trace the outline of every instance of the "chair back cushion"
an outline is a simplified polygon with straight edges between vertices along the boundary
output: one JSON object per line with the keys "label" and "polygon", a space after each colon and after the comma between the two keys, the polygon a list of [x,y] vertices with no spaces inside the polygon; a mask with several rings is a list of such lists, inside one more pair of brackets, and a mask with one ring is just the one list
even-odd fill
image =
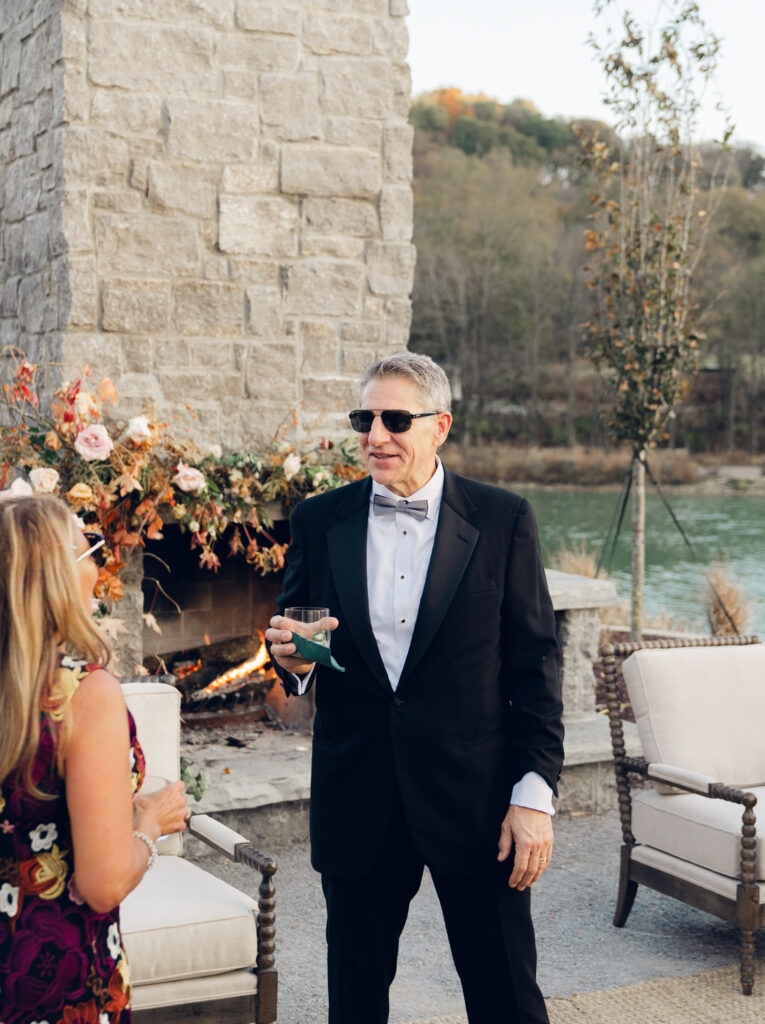
{"label": "chair back cushion", "polygon": [[[726,784],[746,788],[765,784],[765,644],[736,646],[680,648],[638,651],[623,662],[623,674],[634,713],[645,758],[651,763],[668,764],[706,775]],[[656,787],[670,793],[668,787]]]}
{"label": "chair back cushion", "polygon": [[[148,793],[162,786],[165,780],[172,782],[180,779],[180,693],[176,688],[167,684],[155,682],[126,682],[121,684],[126,703],[135,721],[137,736],[146,759],[146,775],[145,788]],[[158,843],[159,853],[178,855],[182,852],[182,840],[180,835],[172,835]]]}

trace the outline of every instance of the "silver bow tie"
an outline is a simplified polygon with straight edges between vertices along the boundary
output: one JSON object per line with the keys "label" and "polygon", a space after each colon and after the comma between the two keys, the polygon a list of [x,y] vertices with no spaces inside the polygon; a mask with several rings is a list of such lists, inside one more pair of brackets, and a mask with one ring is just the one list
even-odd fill
{"label": "silver bow tie", "polygon": [[386,515],[398,512],[406,513],[421,521],[427,517],[428,508],[428,504],[427,500],[407,501],[403,499],[397,501],[376,493],[373,502],[375,515]]}

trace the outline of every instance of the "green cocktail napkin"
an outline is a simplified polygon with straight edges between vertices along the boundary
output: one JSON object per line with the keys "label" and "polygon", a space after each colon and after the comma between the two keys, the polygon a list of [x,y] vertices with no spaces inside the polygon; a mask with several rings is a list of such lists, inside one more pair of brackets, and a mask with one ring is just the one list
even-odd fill
{"label": "green cocktail napkin", "polygon": [[308,661],[313,661],[341,672],[345,672],[345,668],[338,664],[331,654],[330,649],[322,644],[309,640],[295,632],[292,632],[292,641],[295,645],[296,650],[296,654]]}

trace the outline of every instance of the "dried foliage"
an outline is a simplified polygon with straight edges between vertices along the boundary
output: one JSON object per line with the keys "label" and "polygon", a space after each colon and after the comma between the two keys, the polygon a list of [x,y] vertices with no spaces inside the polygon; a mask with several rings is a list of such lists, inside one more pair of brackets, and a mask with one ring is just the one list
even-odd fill
{"label": "dried foliage", "polygon": [[201,566],[215,570],[220,566],[221,539],[226,532],[229,556],[239,555],[263,574],[283,568],[286,546],[272,537],[269,505],[277,501],[286,512],[303,499],[366,475],[353,446],[336,445],[327,438],[313,450],[300,452],[287,440],[275,442],[261,452],[248,451],[224,455],[169,436],[166,424],[146,416],[133,417],[125,427],[104,413],[118,402],[116,390],[109,379],[90,389],[83,385],[90,371],[86,370],[82,379],[62,384],[54,395],[49,414],[42,411],[35,383],[38,368],[17,348],[0,352],[7,379],[0,379],[0,493],[56,493],[66,500],[84,522],[96,525],[106,538],[107,559],[96,592],[103,599],[118,600],[122,595],[121,573],[129,550],[144,546],[146,539],[160,539],[165,522],[175,522],[190,535],[190,547],[198,551]]}
{"label": "dried foliage", "polygon": [[597,567],[597,558],[590,550],[586,541],[580,539],[568,544],[562,544],[553,554],[550,561],[551,568],[564,572],[591,578],[595,578]]}
{"label": "dried foliage", "polygon": [[752,609],[752,603],[742,583],[733,576],[729,563],[723,561],[713,563],[708,570],[707,576],[711,586],[706,594],[707,618],[711,633],[717,636],[742,634],[746,633]]}

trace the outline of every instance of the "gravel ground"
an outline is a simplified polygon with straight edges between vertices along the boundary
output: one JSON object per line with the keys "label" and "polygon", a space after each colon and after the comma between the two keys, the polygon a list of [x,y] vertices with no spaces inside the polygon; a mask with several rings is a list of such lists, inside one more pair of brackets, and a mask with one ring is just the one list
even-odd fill
{"label": "gravel ground", "polygon": [[[565,996],[575,992],[617,987],[652,978],[692,974],[738,961],[737,932],[722,921],[644,888],[640,889],[626,928],[616,930],[611,923],[617,886],[620,831],[616,813],[594,817],[559,818],[556,822],[556,844],[552,864],[535,890],[534,913],[538,939],[540,984],[546,996]],[[311,868],[306,844],[298,844],[277,852],[277,964],[280,976],[279,1020],[293,1024],[323,1024],[326,1020],[324,918],[323,898],[318,877]],[[427,872],[421,890],[413,902],[401,943],[399,971],[391,993],[391,1023],[464,1012],[459,984],[453,967],[434,889]],[[247,868],[205,856],[204,867],[254,895],[257,883]],[[765,957],[765,939],[758,939],[757,955]]]}

